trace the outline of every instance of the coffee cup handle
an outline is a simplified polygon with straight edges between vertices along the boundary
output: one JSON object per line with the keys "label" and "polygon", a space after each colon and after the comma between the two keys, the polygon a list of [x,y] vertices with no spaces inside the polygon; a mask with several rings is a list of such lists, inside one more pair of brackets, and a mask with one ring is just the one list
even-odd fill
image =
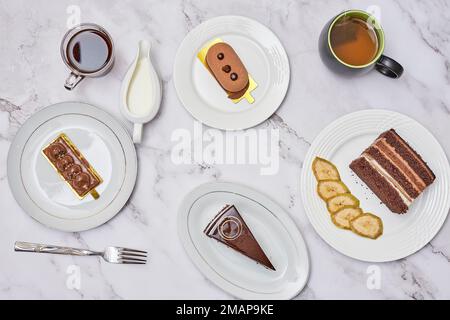
{"label": "coffee cup handle", "polygon": [[69,76],[66,80],[64,86],[67,90],[71,90],[77,86],[80,81],[84,79],[84,76],[76,74],[72,72],[71,72]]}
{"label": "coffee cup handle", "polygon": [[376,67],[377,71],[388,77],[393,78],[395,79],[400,78],[403,73],[404,69],[398,62],[391,58],[386,56],[382,55],[378,61],[377,60]]}

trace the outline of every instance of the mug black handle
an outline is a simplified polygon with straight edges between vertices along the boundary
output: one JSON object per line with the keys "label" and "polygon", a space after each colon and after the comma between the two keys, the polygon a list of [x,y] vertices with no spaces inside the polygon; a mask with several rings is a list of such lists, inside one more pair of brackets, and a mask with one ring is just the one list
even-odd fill
{"label": "mug black handle", "polygon": [[403,73],[404,69],[400,64],[393,59],[384,55],[382,55],[378,61],[377,60],[376,67],[377,71],[388,77],[396,79],[400,77]]}

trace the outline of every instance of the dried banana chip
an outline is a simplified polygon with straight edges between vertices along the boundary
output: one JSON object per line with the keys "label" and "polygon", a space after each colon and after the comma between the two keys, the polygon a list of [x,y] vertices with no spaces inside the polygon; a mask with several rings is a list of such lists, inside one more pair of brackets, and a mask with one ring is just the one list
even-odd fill
{"label": "dried banana chip", "polygon": [[342,181],[328,180],[318,181],[317,191],[320,197],[325,201],[326,201],[334,197],[339,194],[349,193],[349,189],[346,186]]}
{"label": "dried banana chip", "polygon": [[313,172],[315,176],[318,181],[325,180],[333,180],[338,181],[340,180],[340,176],[338,171],[334,164],[333,164],[327,160],[317,157],[313,160],[312,166]]}
{"label": "dried banana chip", "polygon": [[331,217],[334,224],[338,227],[344,229],[349,230],[351,229],[350,222],[359,216],[361,216],[363,213],[362,209],[349,206],[345,206],[335,213]]}
{"label": "dried banana chip", "polygon": [[358,199],[356,197],[349,193],[344,193],[346,194],[340,194],[328,200],[327,204],[327,208],[330,213],[333,214],[335,213],[344,207],[347,206],[355,207],[355,208],[359,207],[360,203]]}
{"label": "dried banana chip", "polygon": [[382,220],[378,217],[370,213],[366,213],[354,219],[350,222],[351,230],[358,235],[372,239],[376,239],[383,234],[383,225]]}

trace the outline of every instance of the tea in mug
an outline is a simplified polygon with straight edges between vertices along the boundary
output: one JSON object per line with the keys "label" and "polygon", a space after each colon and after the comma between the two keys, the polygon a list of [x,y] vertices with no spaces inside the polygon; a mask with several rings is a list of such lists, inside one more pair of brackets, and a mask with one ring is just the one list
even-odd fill
{"label": "tea in mug", "polygon": [[345,63],[354,66],[363,66],[372,62],[375,58],[378,52],[379,46],[377,34],[372,24],[360,18],[356,17],[344,16],[335,23],[331,30],[330,37],[330,44],[333,51],[338,58]]}

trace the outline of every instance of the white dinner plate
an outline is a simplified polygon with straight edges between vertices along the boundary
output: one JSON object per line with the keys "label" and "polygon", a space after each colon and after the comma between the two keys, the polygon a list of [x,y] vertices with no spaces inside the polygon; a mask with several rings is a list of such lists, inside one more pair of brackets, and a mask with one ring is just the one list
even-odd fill
{"label": "white dinner plate", "polygon": [[[429,131],[416,121],[404,115],[395,112],[384,110],[366,110],[347,115],[334,121],[320,133],[311,146],[305,159],[302,173],[301,186],[302,200],[308,217],[315,230],[328,244],[340,252],[348,256],[359,260],[371,262],[382,262],[398,260],[414,253],[422,248],[435,236],[442,226],[450,208],[450,167],[443,149]],[[392,128],[395,129],[424,159],[436,175],[436,180],[414,202],[406,214],[401,215],[393,213],[383,204],[349,168],[349,164],[361,154],[383,132]],[[318,196],[316,190],[317,183],[311,168],[313,159],[317,156],[326,158],[336,165],[343,181],[361,202],[360,206],[364,211],[373,213],[383,219],[384,231],[382,236],[376,240],[367,239],[356,235],[349,231],[339,229],[332,222],[324,202]]]}
{"label": "white dinner plate", "polygon": [[[309,273],[309,260],[306,245],[299,231],[289,216],[279,205],[260,193],[247,187],[231,183],[207,183],[195,189],[186,196],[180,207],[178,217],[178,230],[180,239],[188,255],[201,272],[210,280],[225,291],[236,297],[243,299],[289,299],[295,297],[302,289],[306,283]],[[203,231],[207,225],[226,204],[234,204],[251,230],[253,234],[277,271],[269,270],[238,252],[217,241],[206,236]]]}
{"label": "white dinner plate", "polygon": [[[125,128],[110,115],[104,111],[87,104],[76,102],[65,102],[50,106],[38,112],[26,121],[17,134],[9,150],[7,168],[9,185],[18,204],[32,217],[47,226],[64,231],[82,231],[96,227],[106,222],[119,212],[128,199],[134,187],[137,173],[137,159],[134,146]],[[101,198],[95,200],[89,195],[80,200],[60,177],[42,154],[42,150],[61,133],[65,133],[74,143],[89,162],[104,180],[96,189]]]}
{"label": "white dinner plate", "polygon": [[[209,126],[221,129],[232,130],[244,129],[255,126],[269,118],[278,108],[284,99],[289,85],[290,75],[290,69],[287,55],[280,41],[272,31],[258,22],[241,16],[221,16],[209,20],[199,25],[188,34],[179,47],[174,64],[174,83],[179,99],[187,110],[198,120]],[[207,44],[216,38],[220,38],[231,45],[236,51],[249,72],[259,85],[252,93],[255,99],[255,103],[249,104],[245,99],[235,104],[227,97],[224,91],[197,57],[197,53]]]}

